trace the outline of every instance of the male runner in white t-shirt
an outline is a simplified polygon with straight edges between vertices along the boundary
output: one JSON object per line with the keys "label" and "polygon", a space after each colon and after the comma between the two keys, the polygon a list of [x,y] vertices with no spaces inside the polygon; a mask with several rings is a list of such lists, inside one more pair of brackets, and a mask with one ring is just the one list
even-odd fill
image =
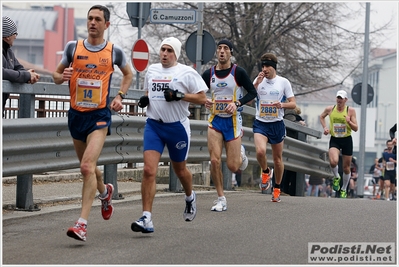
{"label": "male runner in white t-shirt", "polygon": [[152,64],[145,75],[144,89],[148,93],[140,99],[139,106],[143,108],[147,106],[147,118],[144,134],[144,170],[141,188],[143,213],[140,219],[132,223],[131,228],[134,232],[150,233],[154,231],[152,219],[152,206],[156,191],[156,175],[159,162],[165,146],[167,146],[172,166],[184,189],[186,196],[186,206],[183,215],[185,221],[192,221],[196,214],[196,196],[192,188],[192,174],[186,165],[190,144],[189,102],[200,105],[205,104],[207,87],[201,76],[192,68],[177,62],[181,49],[181,42],[176,38],[170,37],[163,40],[160,47],[160,63]]}

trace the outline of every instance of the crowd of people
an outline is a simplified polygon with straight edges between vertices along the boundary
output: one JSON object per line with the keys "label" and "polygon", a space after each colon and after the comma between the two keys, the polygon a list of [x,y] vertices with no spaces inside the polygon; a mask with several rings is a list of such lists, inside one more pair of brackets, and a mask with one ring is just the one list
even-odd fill
{"label": "crowd of people", "polygon": [[[204,105],[209,111],[207,134],[211,176],[218,197],[209,210],[218,212],[227,211],[227,200],[223,192],[222,152],[225,148],[227,168],[233,173],[240,174],[249,164],[241,139],[243,132],[241,112],[245,104],[255,101],[256,112],[253,129],[256,158],[261,170],[260,187],[262,191],[272,188],[271,202],[281,202],[281,186],[284,170],[283,151],[286,128],[284,122],[285,111],[292,110],[293,121],[306,125],[302,118],[289,80],[277,74],[278,58],[274,53],[265,53],[260,57],[261,69],[252,82],[244,69],[231,61],[235,45],[230,40],[222,39],[217,44],[217,64],[208,69],[201,75],[192,68],[178,62],[181,52],[181,41],[174,37],[166,37],[158,49],[159,62],[150,65],[146,73],[143,88],[145,93],[138,102],[139,107],[146,108],[147,116],[143,141],[143,160],[144,164],[141,191],[142,210],[138,220],[132,222],[131,231],[142,233],[154,233],[154,215],[152,211],[156,188],[156,174],[165,145],[168,149],[171,166],[185,189],[183,219],[187,222],[193,221],[197,213],[196,194],[193,189],[192,174],[186,166],[190,145],[189,103]],[[104,32],[110,27],[110,11],[106,6],[94,5],[87,12],[87,39],[68,42],[65,46],[62,58],[53,75],[55,84],[68,83],[70,91],[70,108],[68,112],[68,125],[83,178],[81,211],[73,226],[67,229],[67,236],[82,241],[86,241],[89,215],[97,190],[101,205],[101,213],[104,220],[110,220],[114,211],[112,200],[114,189],[113,184],[104,184],[102,173],[96,165],[106,138],[111,132],[111,111],[118,112],[122,109],[122,102],[132,82],[133,75],[126,56],[121,47],[104,39]],[[319,187],[324,184],[331,196],[331,187],[345,199],[351,176],[351,165],[353,149],[351,132],[358,129],[355,110],[346,106],[347,94],[342,90],[337,93],[336,104],[326,108],[319,118],[325,135],[330,134],[329,157],[334,177],[331,185],[327,185],[328,180],[311,176],[309,194],[319,195]],[[10,48],[17,35],[16,25],[10,18],[3,17],[3,76],[11,81],[35,83],[40,77],[32,70],[25,70],[15,58]],[[388,149],[383,155],[384,178],[385,198],[389,194],[396,165],[396,156],[392,152],[394,144],[396,149],[396,138],[387,143]],[[123,74],[118,95],[110,96],[110,86],[115,64]],[[267,144],[270,144],[274,168],[269,167],[267,161]],[[343,161],[342,184],[338,168],[340,153]],[[4,68],[4,48],[6,48],[6,72]],[[327,116],[331,117],[329,127],[324,120]],[[383,176],[376,170],[376,178]],[[18,72],[22,78],[15,81]],[[205,95],[209,90],[211,97]]]}

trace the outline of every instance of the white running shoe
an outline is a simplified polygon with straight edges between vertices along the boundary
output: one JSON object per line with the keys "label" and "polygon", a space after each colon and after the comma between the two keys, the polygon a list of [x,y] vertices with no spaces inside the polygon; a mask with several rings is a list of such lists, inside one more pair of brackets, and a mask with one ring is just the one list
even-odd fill
{"label": "white running shoe", "polygon": [[192,191],[193,196],[193,200],[189,201],[191,202],[186,201],[186,206],[184,211],[183,216],[185,220],[186,221],[190,222],[191,221],[195,218],[197,212],[196,205],[196,195],[194,191]]}
{"label": "white running shoe", "polygon": [[153,225],[152,220],[149,220],[146,216],[142,216],[139,220],[136,221],[131,224],[131,230],[135,232],[150,233],[154,232],[154,228]]}
{"label": "white running shoe", "polygon": [[248,165],[248,159],[245,153],[245,148],[242,144],[241,147],[241,151],[242,163],[239,169],[242,171],[246,169]]}
{"label": "white running shoe", "polygon": [[219,199],[214,201],[214,206],[212,206],[211,211],[219,211],[217,212],[226,211],[227,209],[227,201],[225,200],[219,200]]}

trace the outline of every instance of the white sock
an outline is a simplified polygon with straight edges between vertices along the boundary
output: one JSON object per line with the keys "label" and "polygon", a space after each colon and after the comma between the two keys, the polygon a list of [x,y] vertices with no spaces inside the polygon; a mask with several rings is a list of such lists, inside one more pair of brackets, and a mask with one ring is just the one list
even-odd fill
{"label": "white sock", "polygon": [[339,177],[338,169],[338,165],[333,168],[331,168],[332,171],[334,175],[334,177]]}
{"label": "white sock", "polygon": [[344,172],[342,179],[343,177],[343,183],[341,191],[342,190],[346,190],[347,187],[349,183],[350,179],[350,172],[349,174],[345,174]]}
{"label": "white sock", "polygon": [[105,188],[104,192],[100,194],[101,199],[102,198],[105,198],[107,195],[108,191],[107,190],[107,186],[105,186]]}
{"label": "white sock", "polygon": [[86,225],[87,225],[87,220],[83,219],[84,218],[79,218],[78,221],[78,223],[82,223]]}
{"label": "white sock", "polygon": [[192,192],[190,196],[185,196],[185,200],[188,202],[192,201],[194,197],[193,198],[193,194]]}
{"label": "white sock", "polygon": [[146,216],[148,220],[151,220],[151,212],[147,211],[143,211],[143,216]]}
{"label": "white sock", "polygon": [[220,196],[222,197],[218,197],[218,200],[223,201],[227,200],[226,199],[225,196]]}

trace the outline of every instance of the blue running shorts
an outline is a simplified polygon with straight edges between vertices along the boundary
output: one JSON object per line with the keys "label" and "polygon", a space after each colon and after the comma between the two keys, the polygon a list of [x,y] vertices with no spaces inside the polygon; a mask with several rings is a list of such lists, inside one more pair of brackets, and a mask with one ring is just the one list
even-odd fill
{"label": "blue running shorts", "polygon": [[108,127],[107,135],[111,135],[110,125],[111,127],[111,112],[109,108],[105,108],[103,109],[86,112],[80,112],[70,108],[68,112],[68,127],[71,135],[73,139],[79,140],[85,143],[88,135],[94,131],[103,128]]}
{"label": "blue running shorts", "polygon": [[168,149],[170,159],[175,162],[181,162],[186,160],[188,156],[189,149],[190,143],[190,124],[188,118],[181,122],[166,123],[148,118],[146,124],[144,131],[144,151],[149,150],[154,150],[162,154],[165,146],[166,145]]}
{"label": "blue running shorts", "polygon": [[272,144],[276,144],[281,143],[284,139],[286,135],[286,130],[285,125],[283,120],[279,121],[271,122],[263,122],[256,119],[255,120],[253,124],[253,133],[258,133],[263,135],[267,137],[268,139],[268,143]]}
{"label": "blue running shorts", "polygon": [[223,138],[223,140],[227,142],[230,141],[237,139],[237,138],[241,137],[242,133],[242,119],[240,113],[235,116],[227,117],[214,116],[213,118],[209,119],[208,124],[209,128],[210,128],[222,134]]}

